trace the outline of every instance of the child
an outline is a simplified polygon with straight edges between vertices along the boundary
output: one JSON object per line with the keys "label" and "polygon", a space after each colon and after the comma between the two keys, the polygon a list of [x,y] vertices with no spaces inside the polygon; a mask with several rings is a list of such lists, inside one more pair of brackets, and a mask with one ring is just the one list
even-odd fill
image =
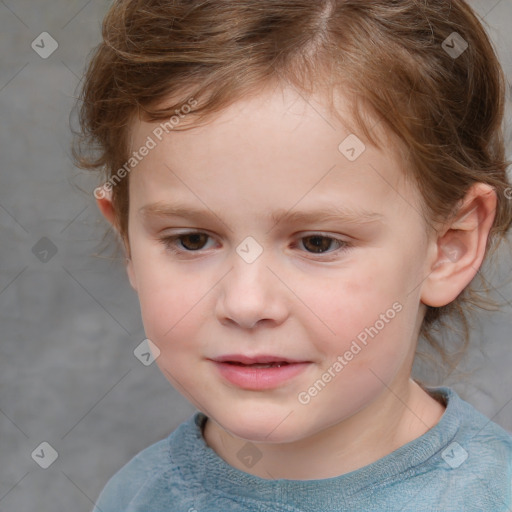
{"label": "child", "polygon": [[[330,511],[505,511],[511,508],[512,436],[446,387],[429,387],[410,378],[420,335],[447,357],[433,330],[460,312],[465,323],[473,278],[511,226],[512,212],[501,131],[504,105],[504,77],[491,44],[474,12],[463,1],[251,0],[115,1],[104,21],[103,38],[88,69],[82,96],[82,139],[75,153],[79,166],[105,170],[106,184],[94,191],[100,210],[117,231],[126,249],[128,277],[139,298],[148,344],[164,376],[199,410],[166,438],[142,451],[112,477],[97,500],[95,512]],[[80,150],[89,146],[99,150],[93,157]]]}

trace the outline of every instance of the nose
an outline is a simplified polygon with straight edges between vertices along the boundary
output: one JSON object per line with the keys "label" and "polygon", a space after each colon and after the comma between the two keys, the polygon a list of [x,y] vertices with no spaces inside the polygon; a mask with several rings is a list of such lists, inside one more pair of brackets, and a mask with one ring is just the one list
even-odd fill
{"label": "nose", "polygon": [[269,323],[276,325],[283,323],[289,314],[289,307],[285,293],[285,288],[277,277],[274,269],[270,270],[267,259],[262,255],[254,262],[248,263],[241,258],[235,251],[231,259],[232,269],[219,284],[220,292],[216,304],[216,314],[219,322],[225,325],[237,325],[244,329],[251,329],[258,325]]}

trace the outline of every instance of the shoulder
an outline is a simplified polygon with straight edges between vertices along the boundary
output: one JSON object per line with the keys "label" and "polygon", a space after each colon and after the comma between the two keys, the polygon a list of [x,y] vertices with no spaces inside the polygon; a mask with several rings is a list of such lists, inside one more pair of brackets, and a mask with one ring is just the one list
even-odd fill
{"label": "shoulder", "polygon": [[144,449],[135,456],[111,477],[99,495],[96,505],[93,512],[117,512],[125,511],[132,500],[141,488],[147,485],[148,480],[153,480],[156,475],[164,473],[169,469],[169,439],[163,439]]}
{"label": "shoulder", "polygon": [[444,423],[445,431],[456,432],[446,440],[437,456],[429,461],[438,478],[438,488],[443,491],[436,501],[451,510],[455,502],[465,510],[506,510],[505,506],[511,506],[512,470],[512,433],[506,430],[481,413],[471,404],[461,398],[453,389],[444,387],[442,391],[449,401],[449,413]]}
{"label": "shoulder", "polygon": [[93,512],[127,512],[132,504],[136,502],[140,495],[152,494],[152,499],[158,501],[159,496],[164,495],[169,496],[169,487],[173,485],[179,485],[180,476],[178,467],[172,459],[171,448],[178,440],[185,430],[193,428],[194,415],[183,423],[166,438],[154,443],[137,454],[111,477],[101,492],[96,502]]}
{"label": "shoulder", "polygon": [[458,417],[460,421],[459,433],[457,437],[465,443],[469,448],[479,452],[480,457],[493,456],[496,463],[496,456],[511,464],[512,462],[512,434],[477,410],[473,405],[459,397],[453,390],[449,390],[455,403]]}

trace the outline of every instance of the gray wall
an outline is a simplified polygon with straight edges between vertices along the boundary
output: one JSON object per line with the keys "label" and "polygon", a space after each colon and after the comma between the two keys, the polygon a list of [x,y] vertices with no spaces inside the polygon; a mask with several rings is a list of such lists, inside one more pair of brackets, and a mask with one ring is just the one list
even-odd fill
{"label": "gray wall", "polygon": [[[0,173],[0,226],[2,237],[0,248],[0,511],[87,512],[110,476],[140,450],[166,436],[195,410],[162,376],[155,365],[146,367],[133,356],[133,350],[144,338],[137,299],[124,273],[122,256],[112,244],[98,256],[106,226],[96,209],[91,192],[95,185],[89,176],[73,167],[70,157],[69,115],[88,53],[99,42],[101,19],[109,4],[102,0],[49,0],[36,2],[5,0],[0,1]],[[452,386],[468,401],[505,428],[512,431],[512,377],[509,344],[512,325],[510,303],[501,312],[478,314],[482,326],[473,330],[473,346],[466,367],[474,371],[464,382],[458,377],[442,381]],[[511,0],[471,2],[488,23],[510,81],[512,74],[512,4]],[[44,60],[30,46],[40,33],[47,32],[58,42],[58,49]],[[491,282],[496,285],[510,274],[510,254],[502,254],[503,264]],[[57,461],[44,470],[36,462],[50,461],[51,451],[39,445],[47,441],[58,453]],[[492,295],[501,301],[511,301],[512,291],[508,285]],[[52,49],[48,39],[39,51]]]}

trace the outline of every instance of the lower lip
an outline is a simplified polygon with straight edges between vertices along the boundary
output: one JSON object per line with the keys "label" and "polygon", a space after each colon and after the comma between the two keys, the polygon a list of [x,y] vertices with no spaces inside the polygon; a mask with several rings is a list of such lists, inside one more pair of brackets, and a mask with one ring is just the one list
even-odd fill
{"label": "lower lip", "polygon": [[249,366],[244,366],[221,362],[213,361],[216,366],[223,377],[233,384],[244,389],[259,390],[274,388],[304,371],[308,367],[310,363],[292,363],[279,367],[257,368]]}

